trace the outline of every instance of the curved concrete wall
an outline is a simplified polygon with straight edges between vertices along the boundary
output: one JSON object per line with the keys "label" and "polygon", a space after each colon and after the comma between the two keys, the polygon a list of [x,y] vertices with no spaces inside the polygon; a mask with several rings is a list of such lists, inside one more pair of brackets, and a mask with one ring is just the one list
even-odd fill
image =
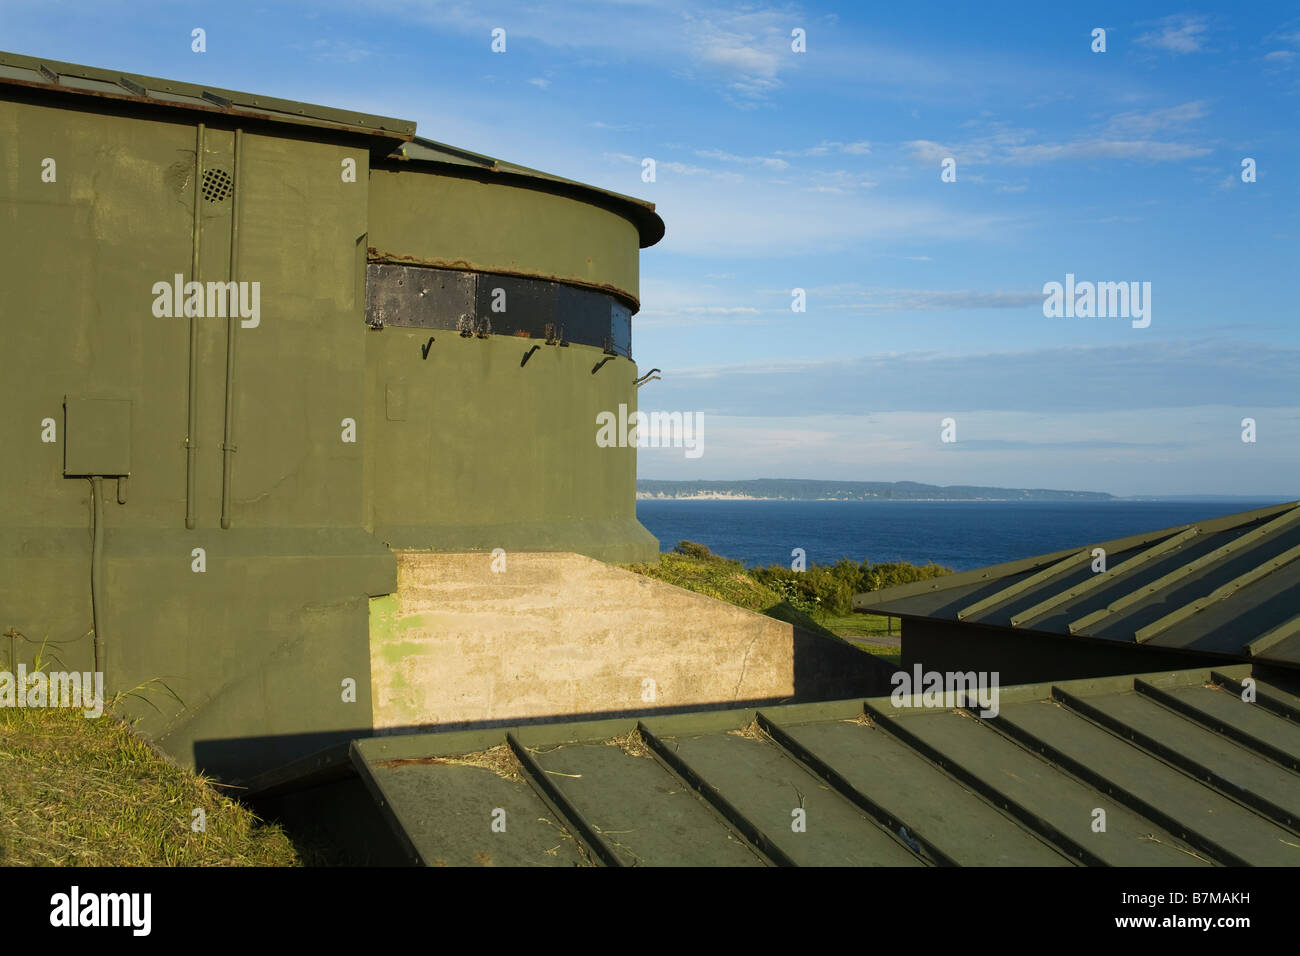
{"label": "curved concrete wall", "polygon": [[411,263],[484,272],[502,272],[546,278],[612,291],[633,303],[639,302],[639,238],[637,229],[627,218],[590,203],[521,186],[483,182],[430,172],[414,164],[407,170],[376,169],[371,171],[369,253],[372,260]]}
{"label": "curved concrete wall", "polygon": [[[367,249],[378,242],[398,254],[546,275],[635,297],[638,235],[632,223],[588,203],[534,191],[400,171],[369,175],[369,139],[240,120],[0,86],[0,408],[0,632],[18,631],[14,658],[1,640],[2,665],[31,664],[45,641],[68,671],[93,668],[90,485],[80,474],[117,474],[100,468],[64,474],[74,448],[108,444],[111,459],[129,458],[129,481],[104,480],[102,635],[109,692],[163,679],[187,705],[155,692],[140,724],[178,757],[230,775],[265,767],[371,726],[366,601],[396,587],[395,562],[385,543],[432,548],[562,548],[620,560],[648,558],[658,545],[634,518],[635,449],[598,449],[595,413],[635,402],[634,365],[621,355],[592,375],[600,348],[546,346],[523,368],[519,338],[439,336],[424,358],[422,329],[371,329],[365,321]],[[236,331],[230,528],[221,528],[228,321],[211,315],[196,320],[195,432],[188,432],[190,319],[156,314],[156,282],[229,280],[232,243],[238,248],[238,280],[260,287],[260,321]],[[234,195],[195,199],[197,123],[206,123],[201,168],[234,176]],[[193,528],[186,529],[187,437],[194,464]],[[107,414],[115,429],[72,415],[74,406]],[[192,276],[197,201],[199,270]],[[242,127],[242,152],[235,170],[235,127]],[[57,175],[44,178],[45,159],[56,161]]]}
{"label": "curved concrete wall", "polygon": [[[454,333],[388,326],[367,335],[367,415],[373,438],[366,472],[368,519],[376,537],[393,547],[444,550],[486,549],[575,551],[610,561],[647,561],[658,553],[658,541],[637,522],[635,511],[636,448],[598,447],[596,416],[602,409],[617,412],[620,401],[635,408],[635,366],[625,358],[614,358],[593,375],[592,369],[603,357],[597,348],[544,346],[532,339],[460,337]],[[535,344],[541,346],[522,367],[521,358]]]}

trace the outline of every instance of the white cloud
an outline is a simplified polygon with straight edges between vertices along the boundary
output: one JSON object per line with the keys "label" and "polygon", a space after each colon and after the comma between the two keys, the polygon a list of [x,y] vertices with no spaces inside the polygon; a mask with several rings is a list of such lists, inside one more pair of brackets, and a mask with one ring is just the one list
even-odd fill
{"label": "white cloud", "polygon": [[688,14],[684,15],[694,70],[721,73],[733,104],[750,108],[783,85],[779,75],[782,70],[791,68],[794,62],[789,50],[789,14],[783,11],[767,10],[714,8],[698,16]]}
{"label": "white cloud", "polygon": [[847,143],[839,142],[824,141],[818,145],[796,150],[776,150],[776,154],[780,156],[803,157],[815,157],[827,155],[834,152],[853,155],[867,155],[871,153],[871,143],[867,141],[859,141]]}
{"label": "white cloud", "polygon": [[[833,301],[819,304],[819,308],[871,312],[903,312],[964,309],[1013,308],[1041,306],[1044,295],[1039,291],[1003,291],[859,288],[848,284],[822,289],[813,289],[810,293],[844,301]],[[920,259],[930,261],[925,256]]]}
{"label": "white cloud", "polygon": [[949,157],[954,158],[959,166],[997,164],[1029,165],[1060,161],[1120,159],[1154,162],[1176,161],[1208,155],[1210,148],[1191,143],[1151,138],[1159,131],[1183,127],[1208,114],[1203,101],[1193,101],[1172,107],[1143,111],[1128,111],[1111,116],[1093,136],[1082,136],[1066,142],[1031,142],[1036,137],[1033,130],[998,127],[986,135],[959,142],[940,142],[932,140],[914,140],[901,145],[919,165],[936,166]]}
{"label": "white cloud", "polygon": [[1138,42],[1144,45],[1177,54],[1185,54],[1199,52],[1204,49],[1207,29],[1204,16],[1173,15],[1158,21],[1157,29],[1138,36]]}
{"label": "white cloud", "polygon": [[776,170],[783,170],[788,168],[790,164],[786,161],[778,158],[759,156],[741,156],[715,149],[695,150],[697,157],[750,166],[761,166],[765,168]]}
{"label": "white cloud", "polygon": [[[307,49],[312,59],[327,62],[355,63],[376,55],[375,51],[345,41],[321,39],[316,39]],[[300,44],[295,44],[290,49],[301,50],[305,48]]]}
{"label": "white cloud", "polygon": [[1043,144],[1010,148],[1005,157],[1011,163],[1032,164],[1051,161],[1101,159],[1127,159],[1154,162],[1183,160],[1206,155],[1212,151],[1208,148],[1182,143],[1147,140],[1118,140],[1100,138],[1059,144]]}
{"label": "white cloud", "polygon": [[[896,481],[1100,491],[1118,495],[1187,494],[1294,494],[1293,462],[1281,447],[1256,457],[1257,465],[1245,473],[1223,454],[1214,426],[1240,418],[1246,410],[1224,406],[1202,406],[1184,409],[1141,409],[1095,412],[976,411],[958,415],[958,443],[940,443],[940,421],[950,409],[794,416],[777,420],[767,417],[705,413],[704,456],[687,462],[679,449],[641,449],[637,470],[642,478],[735,480],[760,477]],[[1300,432],[1291,419],[1282,427],[1286,442],[1300,440]]]}
{"label": "white cloud", "polygon": [[1107,124],[1107,128],[1111,130],[1147,135],[1162,129],[1185,126],[1195,120],[1205,117],[1207,113],[1204,101],[1192,101],[1175,106],[1145,111],[1130,111],[1114,115]]}
{"label": "white cloud", "polygon": [[869,190],[809,191],[805,189],[756,190],[750,183],[698,177],[660,178],[652,197],[660,214],[671,226],[658,248],[665,252],[715,257],[719,255],[788,257],[813,254],[822,257],[875,240],[891,243],[937,239],[988,240],[1005,235],[1005,228],[1018,220],[1016,214],[1006,209],[988,212],[951,208],[940,198],[908,199]]}

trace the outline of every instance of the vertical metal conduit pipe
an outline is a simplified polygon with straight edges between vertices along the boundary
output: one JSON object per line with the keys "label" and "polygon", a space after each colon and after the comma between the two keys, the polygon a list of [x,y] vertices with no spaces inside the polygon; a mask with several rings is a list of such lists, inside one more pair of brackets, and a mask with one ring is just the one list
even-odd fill
{"label": "vertical metal conduit pipe", "polygon": [[[197,526],[196,511],[196,488],[197,474],[195,462],[197,436],[198,316],[191,314],[189,318],[188,412],[186,443],[186,512],[185,525],[187,529],[193,529]],[[193,208],[191,281],[199,282],[203,155],[205,140],[205,124],[201,123],[197,125]]]}
{"label": "vertical metal conduit pipe", "polygon": [[[226,355],[225,412],[222,448],[223,468],[220,527],[228,530],[231,526],[230,508],[233,455],[236,448],[233,442],[233,405],[236,382],[236,333],[241,317],[238,307],[232,301],[228,308]],[[238,239],[241,205],[241,189],[240,170],[242,146],[242,129],[236,129],[234,136],[232,216],[229,273],[230,287],[237,288],[239,253]]]}
{"label": "vertical metal conduit pipe", "polygon": [[104,614],[102,589],[103,577],[103,495],[102,476],[91,477],[93,518],[92,525],[91,586],[92,620],[94,639],[94,664],[96,672],[106,673],[106,640],[103,631],[103,622]]}

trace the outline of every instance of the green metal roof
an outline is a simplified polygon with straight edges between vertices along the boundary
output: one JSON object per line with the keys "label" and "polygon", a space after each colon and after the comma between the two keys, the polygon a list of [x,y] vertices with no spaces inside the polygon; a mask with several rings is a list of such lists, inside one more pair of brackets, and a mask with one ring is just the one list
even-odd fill
{"label": "green metal roof", "polygon": [[[1300,501],[1223,517],[858,595],[854,599],[855,610],[919,619],[968,623],[1020,632],[1075,636],[1300,665]],[[1092,571],[1094,548],[1105,549],[1107,571]]]}
{"label": "green metal roof", "polygon": [[[1001,688],[997,716],[979,717],[976,708],[900,708],[886,698],[487,730],[377,737],[352,742],[349,758],[414,860],[428,865],[816,865],[903,866],[947,865],[1122,866],[1300,865],[1300,698],[1254,674],[1256,702],[1243,702],[1241,681],[1253,675],[1252,664],[1222,668]],[[1095,829],[1098,808],[1105,811],[1104,833]]]}
{"label": "green metal roof", "polygon": [[212,87],[62,62],[0,51],[0,86],[25,87],[37,90],[253,119],[366,134],[396,141],[410,140],[417,125],[410,121],[337,109]]}

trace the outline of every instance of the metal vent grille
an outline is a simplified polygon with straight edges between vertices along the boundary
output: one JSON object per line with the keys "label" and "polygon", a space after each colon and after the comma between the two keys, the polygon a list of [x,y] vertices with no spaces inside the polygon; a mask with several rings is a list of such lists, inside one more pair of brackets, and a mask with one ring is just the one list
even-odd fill
{"label": "metal vent grille", "polygon": [[233,189],[233,180],[229,173],[219,168],[213,168],[205,171],[202,178],[201,194],[206,201],[213,203],[219,203],[228,198]]}

